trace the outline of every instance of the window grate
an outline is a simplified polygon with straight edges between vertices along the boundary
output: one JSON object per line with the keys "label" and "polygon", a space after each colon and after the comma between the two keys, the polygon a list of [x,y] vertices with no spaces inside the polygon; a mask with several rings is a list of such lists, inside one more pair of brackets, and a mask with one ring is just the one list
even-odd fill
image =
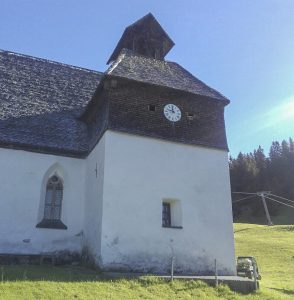
{"label": "window grate", "polygon": [[61,179],[56,175],[54,175],[47,181],[45,198],[44,205],[44,212],[43,219],[35,226],[38,228],[64,229],[67,229],[67,226],[62,223],[61,218],[62,205],[63,193],[63,184]]}
{"label": "window grate", "polygon": [[55,175],[48,180],[48,181],[46,189],[45,204],[44,213],[44,219],[49,220],[60,220],[61,216],[61,208],[63,193],[63,186],[61,180]]}
{"label": "window grate", "polygon": [[170,203],[162,203],[162,227],[171,227],[171,210]]}

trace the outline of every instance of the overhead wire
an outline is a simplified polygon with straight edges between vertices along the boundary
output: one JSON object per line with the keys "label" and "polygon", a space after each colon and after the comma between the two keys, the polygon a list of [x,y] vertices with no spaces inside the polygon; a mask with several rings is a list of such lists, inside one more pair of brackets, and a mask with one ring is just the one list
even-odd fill
{"label": "overhead wire", "polygon": [[232,203],[234,203],[248,199],[253,198],[257,195],[252,195],[250,196],[249,196],[239,199],[232,201]]}
{"label": "overhead wire", "polygon": [[257,195],[257,193],[253,193],[243,192],[233,192],[231,193],[238,194],[244,194],[253,195]]}
{"label": "overhead wire", "polygon": [[[294,201],[286,198],[269,193],[264,193],[265,198],[271,200],[289,207],[294,208],[294,206],[290,205],[272,198],[267,195],[270,195],[276,197],[285,201],[290,201],[288,202],[294,203]],[[260,196],[260,193],[256,193],[240,192],[233,192],[231,193],[238,194],[252,195],[243,198],[232,201],[232,203],[237,203],[237,202],[253,198],[256,196]]]}
{"label": "overhead wire", "polygon": [[271,201],[275,201],[276,202],[284,205],[289,207],[294,208],[294,206],[287,204],[277,200],[271,198],[267,196],[264,198],[271,200]]}
{"label": "overhead wire", "polygon": [[294,201],[283,197],[272,194],[270,194],[270,195],[281,199],[287,201],[294,203]]}

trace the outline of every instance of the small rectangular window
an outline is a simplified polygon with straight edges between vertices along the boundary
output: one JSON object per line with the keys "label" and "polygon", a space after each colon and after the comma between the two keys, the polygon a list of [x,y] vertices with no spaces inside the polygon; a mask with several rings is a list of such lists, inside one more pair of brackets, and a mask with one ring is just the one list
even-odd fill
{"label": "small rectangular window", "polygon": [[148,105],[149,112],[150,111],[154,111],[152,112],[156,111],[156,106],[154,105]]}
{"label": "small rectangular window", "polygon": [[163,202],[162,205],[162,227],[171,227],[171,214],[170,203],[167,203]]}
{"label": "small rectangular window", "polygon": [[171,228],[176,228],[181,229],[182,227],[182,214],[181,201],[177,199],[163,199],[162,204],[162,227]]}

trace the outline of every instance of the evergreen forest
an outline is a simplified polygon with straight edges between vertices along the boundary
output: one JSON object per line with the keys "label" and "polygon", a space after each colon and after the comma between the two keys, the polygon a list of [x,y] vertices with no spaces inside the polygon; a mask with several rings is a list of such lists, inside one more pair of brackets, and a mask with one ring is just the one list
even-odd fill
{"label": "evergreen forest", "polygon": [[[264,191],[269,191],[273,194],[292,200],[293,202],[274,198],[286,204],[268,200],[266,202],[271,216],[277,220],[281,224],[293,224],[294,220],[294,143],[292,137],[288,140],[278,141],[273,141],[270,148],[268,157],[260,146],[252,152],[245,154],[241,152],[236,158],[230,157],[229,160],[234,220],[236,222],[265,223],[265,211],[260,197],[248,194]],[[243,191],[245,194],[238,194]]]}

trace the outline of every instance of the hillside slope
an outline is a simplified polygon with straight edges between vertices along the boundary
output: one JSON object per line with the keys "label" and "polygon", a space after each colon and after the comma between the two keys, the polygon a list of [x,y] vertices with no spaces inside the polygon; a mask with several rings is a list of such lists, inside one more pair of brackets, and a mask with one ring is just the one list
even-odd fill
{"label": "hillside slope", "polygon": [[262,278],[260,285],[262,291],[272,293],[273,296],[290,298],[294,299],[294,225],[286,226],[282,225],[278,226],[269,226],[249,224],[234,224],[235,240],[236,256],[242,256],[251,255],[256,257]]}

